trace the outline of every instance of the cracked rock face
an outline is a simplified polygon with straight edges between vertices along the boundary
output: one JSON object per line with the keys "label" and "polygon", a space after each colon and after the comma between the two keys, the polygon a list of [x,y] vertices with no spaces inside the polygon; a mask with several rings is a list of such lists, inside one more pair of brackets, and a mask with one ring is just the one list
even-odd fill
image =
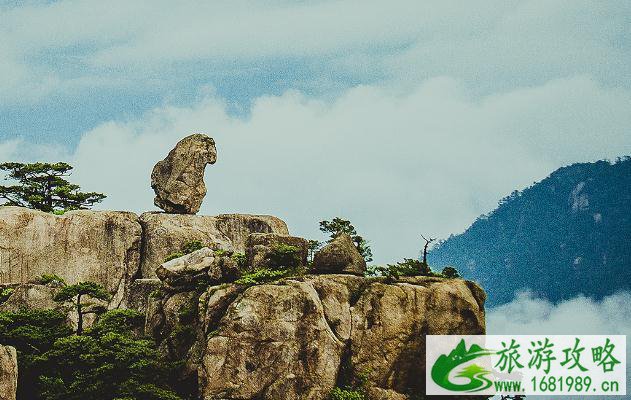
{"label": "cracked rock face", "polygon": [[169,153],[166,158],[156,164],[151,175],[151,185],[156,195],[153,203],[167,213],[190,214],[197,214],[206,194],[206,187],[204,181],[204,172],[207,164],[215,164],[217,157],[217,153],[214,140],[206,135],[202,134],[193,134],[182,139]]}
{"label": "cracked rock face", "polygon": [[140,217],[140,222],[143,227],[143,243],[141,269],[143,278],[156,278],[155,271],[164,261],[167,256],[180,250],[182,246],[191,241],[199,241],[213,249],[217,249],[245,253],[248,236],[252,233],[275,233],[288,236],[288,227],[283,221],[276,217],[264,215],[224,214],[216,216],[206,216],[154,213],[143,213]]}
{"label": "cracked rock face", "polygon": [[0,283],[25,283],[31,281],[44,274],[57,274],[70,284],[86,281],[92,281],[101,284],[113,295],[112,303],[115,307],[121,302],[126,289],[138,271],[140,257],[141,227],[135,214],[127,212],[81,210],[68,212],[60,216],[20,207],[4,207],[0,208]]}
{"label": "cracked rock face", "polygon": [[4,346],[0,345],[0,400],[16,400],[17,383],[18,373],[17,356],[15,348],[8,346]]}
{"label": "cracked rock face", "polygon": [[[186,326],[195,326],[188,350],[180,347],[171,357],[185,361],[192,376],[197,379],[199,396],[205,399],[327,399],[333,387],[356,384],[360,375],[367,374],[370,398],[398,399],[425,392],[425,334],[484,334],[484,292],[473,283],[462,280],[424,277],[404,278],[397,282],[386,283],[383,279],[331,274],[308,276],[249,287],[226,285],[211,287],[203,294],[184,303],[197,305],[197,317]],[[175,294],[154,305],[148,330],[169,341],[169,328],[181,313]],[[174,348],[173,343],[167,344],[164,348]]]}

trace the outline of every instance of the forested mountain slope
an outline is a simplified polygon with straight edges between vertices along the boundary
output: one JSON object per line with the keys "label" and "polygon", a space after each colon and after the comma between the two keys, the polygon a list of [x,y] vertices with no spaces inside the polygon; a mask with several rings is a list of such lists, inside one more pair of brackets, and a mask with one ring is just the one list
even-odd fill
{"label": "forested mountain slope", "polygon": [[489,294],[489,305],[500,304],[510,301],[516,290],[527,288],[553,301],[573,297],[580,293],[600,297],[621,289],[629,289],[631,278],[631,158],[627,157],[614,163],[606,161],[576,164],[558,169],[545,179],[520,192],[516,191],[500,201],[499,207],[489,214],[479,217],[464,233],[452,236],[435,247],[429,254],[429,263],[436,269],[449,265],[455,266],[464,277],[478,281]]}

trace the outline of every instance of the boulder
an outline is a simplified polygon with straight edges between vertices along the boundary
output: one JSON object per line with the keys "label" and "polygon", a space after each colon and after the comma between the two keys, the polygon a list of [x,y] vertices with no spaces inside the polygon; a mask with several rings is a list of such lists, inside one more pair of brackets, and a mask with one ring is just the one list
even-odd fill
{"label": "boulder", "polygon": [[140,222],[144,231],[141,269],[143,278],[156,278],[155,270],[162,264],[169,255],[178,251],[187,243],[193,241],[199,241],[210,248],[245,253],[247,236],[254,232],[288,234],[287,226],[283,221],[273,216],[259,215],[227,214],[215,216],[203,216],[157,213],[145,213],[140,216]]}
{"label": "boulder", "polygon": [[168,213],[189,214],[197,214],[206,194],[206,187],[204,181],[204,172],[207,164],[212,164],[216,162],[217,154],[214,140],[203,134],[193,134],[179,141],[175,147],[169,153],[166,158],[160,161],[154,166],[151,176],[151,186],[156,194],[154,204]]}
{"label": "boulder", "polygon": [[[425,334],[484,334],[484,292],[474,283],[461,280],[427,277],[407,277],[394,282],[345,274],[326,274],[291,278],[277,282],[246,287],[230,284],[210,287],[201,296],[191,292],[167,295],[153,306],[152,323],[148,332],[157,332],[156,339],[174,361],[183,361],[189,382],[197,382],[197,395],[205,399],[303,399],[326,400],[333,388],[357,384],[361,375],[367,376],[367,392],[371,399],[398,399],[413,398],[424,393],[425,365]],[[185,346],[174,340],[182,326],[192,329]],[[182,315],[190,316],[193,305],[196,317],[182,325]]]}
{"label": "boulder", "polygon": [[156,271],[158,278],[172,288],[194,288],[199,284],[209,284],[211,285],[234,281],[240,276],[239,266],[236,260],[232,256],[233,253],[224,251],[218,252],[206,247],[183,256],[163,263]]}
{"label": "boulder", "polygon": [[[162,264],[157,268],[156,273],[159,279],[171,286],[193,286],[194,282],[199,280],[208,276],[209,269],[220,269],[213,249],[205,247],[192,253],[166,262]],[[212,274],[216,274],[213,270]]]}
{"label": "boulder", "polygon": [[363,276],[366,270],[366,262],[357,249],[350,236],[346,234],[339,235],[326,245],[314,255],[313,264],[312,268],[315,273],[345,273]]}
{"label": "boulder", "polygon": [[[308,241],[303,238],[280,234],[272,233],[256,233],[249,235],[246,248],[247,266],[253,269],[260,268],[295,267],[307,265],[308,245]],[[278,246],[293,246],[298,250],[293,256],[289,254],[285,256],[281,255],[283,249]]]}
{"label": "boulder", "polygon": [[113,296],[111,305],[115,306],[119,305],[129,284],[138,271],[139,266],[141,235],[141,227],[135,214],[128,212],[78,210],[68,212],[60,216],[20,207],[2,206],[0,210],[0,283],[25,283],[31,281],[44,274],[57,274],[70,284],[86,281],[94,281],[104,286]]}
{"label": "boulder", "polygon": [[15,348],[8,346],[4,346],[0,345],[0,400],[16,400],[17,384],[18,375],[17,354]]}

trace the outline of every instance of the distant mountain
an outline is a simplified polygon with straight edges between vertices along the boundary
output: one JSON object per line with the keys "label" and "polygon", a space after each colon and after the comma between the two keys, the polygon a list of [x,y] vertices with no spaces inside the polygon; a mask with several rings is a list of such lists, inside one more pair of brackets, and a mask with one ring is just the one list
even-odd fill
{"label": "distant mountain", "polygon": [[554,301],[570,298],[580,293],[591,296],[602,297],[618,290],[631,288],[631,158],[627,157],[614,163],[606,161],[576,164],[558,169],[545,179],[520,192],[516,191],[500,201],[498,208],[489,214],[479,217],[463,234],[452,236],[435,247],[428,256],[429,263],[435,269],[450,265],[455,266],[464,277],[478,281],[489,294],[488,305],[495,305],[509,302],[517,289],[528,288],[537,294]]}

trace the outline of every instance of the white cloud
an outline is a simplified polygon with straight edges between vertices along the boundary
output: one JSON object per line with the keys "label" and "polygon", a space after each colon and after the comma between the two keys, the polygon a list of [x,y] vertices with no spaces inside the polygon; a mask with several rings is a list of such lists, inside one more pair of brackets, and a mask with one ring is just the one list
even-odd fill
{"label": "white cloud", "polygon": [[487,334],[614,334],[631,335],[631,308],[627,306],[631,301],[631,292],[623,291],[613,295],[605,297],[601,300],[580,296],[555,304],[543,299],[535,297],[531,292],[519,292],[513,302],[487,310]]}
{"label": "white cloud", "polygon": [[[247,119],[228,116],[223,103],[211,97],[190,108],[162,107],[134,121],[105,123],[84,134],[73,156],[76,178],[86,189],[104,192],[110,196],[101,207],[141,211],[152,209],[152,192],[149,185],[152,166],[182,137],[193,132],[206,132],[217,140],[218,163],[207,168],[208,193],[201,212],[208,214],[227,212],[270,213],[286,219],[295,234],[318,238],[317,221],[339,215],[353,220],[360,232],[373,243],[376,261],[381,262],[418,255],[420,233],[444,236],[464,229],[478,214],[492,210],[499,198],[544,176],[563,164],[631,154],[631,141],[625,133],[631,123],[631,97],[628,93],[602,88],[586,77],[575,77],[476,100],[454,79],[436,78],[402,94],[379,86],[357,86],[330,102],[310,99],[293,90],[281,96],[265,96],[256,100]],[[609,140],[599,137],[605,131]]]}
{"label": "white cloud", "polygon": [[589,74],[599,81],[628,86],[631,76],[627,67],[631,59],[628,44],[630,2],[606,2],[555,0],[461,2],[453,1],[334,1],[296,2],[218,1],[214,2],[124,1],[66,0],[48,4],[0,9],[0,30],[3,40],[0,92],[4,101],[30,101],[56,92],[91,87],[96,82],[101,84],[153,86],[156,80],[170,82],[182,78],[178,72],[185,63],[201,63],[189,79],[206,79],[215,70],[249,74],[267,64],[291,61],[304,70],[305,86],[315,81],[330,82],[321,75],[330,75],[334,81],[371,82],[383,79],[404,87],[436,76],[447,75],[466,80],[469,85],[484,87],[483,94],[498,88],[510,88],[578,74]]}
{"label": "white cloud", "polygon": [[[631,384],[631,379],[629,361],[631,357],[631,348],[630,344],[631,334],[631,291],[622,291],[599,300],[580,295],[574,298],[554,304],[545,299],[535,297],[532,293],[526,291],[517,294],[513,302],[487,310],[486,316],[487,334],[496,335],[525,335],[532,334],[545,335],[549,334],[568,335],[627,335],[627,391]],[[547,399],[550,397],[536,396],[528,396],[529,399]],[[554,397],[561,399],[572,399],[576,397]]]}

